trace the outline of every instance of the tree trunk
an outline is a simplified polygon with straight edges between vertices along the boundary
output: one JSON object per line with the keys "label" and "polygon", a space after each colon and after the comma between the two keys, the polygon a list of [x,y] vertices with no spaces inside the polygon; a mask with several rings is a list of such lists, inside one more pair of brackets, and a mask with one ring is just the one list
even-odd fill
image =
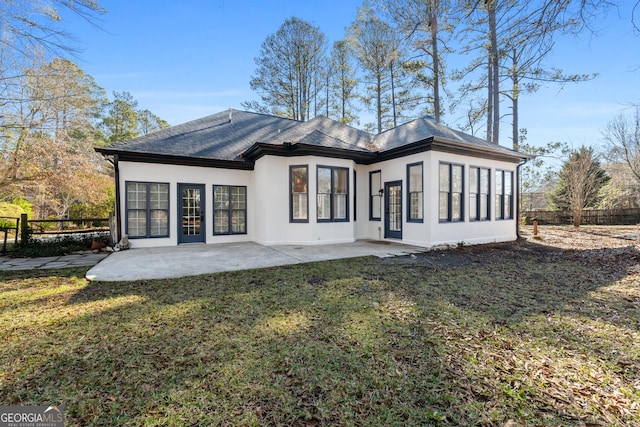
{"label": "tree trunk", "polygon": [[493,83],[492,74],[492,64],[489,59],[487,62],[487,77],[488,75],[487,84],[488,91],[487,96],[487,121],[486,138],[489,143],[493,141],[492,129],[493,130],[492,124],[493,110],[493,103],[492,90]]}
{"label": "tree trunk", "polygon": [[439,62],[438,44],[437,31],[437,21],[435,13],[431,13],[429,19],[429,24],[431,28],[431,45],[432,51],[433,73],[433,85],[434,107],[434,119],[436,123],[440,124],[440,102],[439,85],[440,87],[439,70],[440,67]]}
{"label": "tree trunk", "polygon": [[491,142],[499,145],[499,131],[500,119],[499,104],[500,100],[499,79],[499,60],[497,44],[496,1],[489,1],[488,7],[490,39],[489,54],[489,60],[491,64],[491,72],[490,76],[491,82],[491,91],[489,95],[492,100],[492,116],[488,119],[492,121],[491,128]]}
{"label": "tree trunk", "polygon": [[382,133],[382,108],[381,101],[382,103],[381,94],[381,89],[382,91],[381,84],[381,78],[380,73],[378,73],[377,78],[377,90],[376,94],[377,98],[377,121],[378,133]]}
{"label": "tree trunk", "polygon": [[392,107],[393,121],[394,129],[397,125],[396,106],[395,93],[394,80],[394,76],[393,61],[391,61],[390,64],[391,87],[391,95]]}
{"label": "tree trunk", "polygon": [[580,209],[574,209],[573,212],[573,226],[577,228],[580,227],[581,222],[582,210]]}
{"label": "tree trunk", "polygon": [[512,111],[513,115],[512,128],[512,142],[514,150],[518,150],[519,146],[519,76],[516,57],[516,53],[514,50],[513,55],[513,65],[512,80],[513,84],[512,95]]}

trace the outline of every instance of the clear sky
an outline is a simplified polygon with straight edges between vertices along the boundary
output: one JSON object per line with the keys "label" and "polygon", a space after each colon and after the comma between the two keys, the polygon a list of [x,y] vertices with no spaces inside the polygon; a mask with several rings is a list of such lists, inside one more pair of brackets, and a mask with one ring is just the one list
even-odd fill
{"label": "clear sky", "polygon": [[[309,21],[320,28],[328,37],[330,44],[344,37],[345,30],[356,17],[356,9],[362,2],[354,0],[325,1],[293,0],[127,0],[100,0],[108,12],[102,19],[100,30],[76,18],[64,16],[67,29],[75,36],[82,51],[75,61],[110,94],[114,91],[129,91],[139,102],[139,107],[147,109],[174,125],[231,108],[241,109],[241,102],[257,98],[249,86],[262,41],[277,30],[284,20],[293,16]],[[607,123],[617,114],[630,111],[630,103],[640,103],[640,35],[634,33],[630,18],[631,8],[636,0],[621,0],[622,6],[597,23],[598,35],[586,34],[579,39],[572,38],[558,39],[554,53],[547,63],[568,73],[600,73],[594,81],[562,86],[553,85],[521,98],[520,127],[528,128],[528,142],[534,145],[543,145],[551,141],[565,141],[576,147],[582,145],[602,146],[602,133]],[[460,118],[448,113],[443,120],[452,128]],[[500,144],[509,145],[510,141],[504,135]],[[506,120],[501,128],[510,129],[510,121]],[[509,112],[506,101],[501,108],[504,113]]]}

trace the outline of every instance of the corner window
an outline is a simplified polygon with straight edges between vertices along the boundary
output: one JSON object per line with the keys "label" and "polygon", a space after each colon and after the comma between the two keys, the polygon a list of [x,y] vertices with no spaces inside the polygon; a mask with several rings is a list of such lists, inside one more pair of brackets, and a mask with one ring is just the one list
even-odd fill
{"label": "corner window", "polygon": [[462,199],[464,184],[464,166],[447,163],[441,163],[439,166],[439,218],[440,222],[454,222],[463,220],[463,197]]}
{"label": "corner window", "polygon": [[513,219],[513,172],[508,171],[496,170],[496,182],[495,203],[496,219]]}
{"label": "corner window", "polygon": [[373,171],[369,173],[369,220],[381,220],[381,211],[383,191],[382,186],[381,175],[381,171]]}
{"label": "corner window", "polygon": [[169,237],[169,183],[163,183],[131,182],[126,182],[126,233],[129,238]]}
{"label": "corner window", "polygon": [[227,186],[213,185],[213,211],[214,235],[246,234],[247,230],[247,194],[245,186]]}
{"label": "corner window", "polygon": [[342,221],[348,221],[348,168],[318,166],[317,171],[317,218],[319,222],[333,221],[337,222]]}
{"label": "corner window", "polygon": [[419,163],[411,164],[407,165],[408,196],[407,201],[408,205],[407,209],[409,222],[423,222],[423,162]]}
{"label": "corner window", "polygon": [[490,171],[488,168],[470,167],[469,172],[469,219],[473,221],[484,220],[490,220],[490,181]]}
{"label": "corner window", "polygon": [[308,222],[308,166],[290,166],[290,222]]}

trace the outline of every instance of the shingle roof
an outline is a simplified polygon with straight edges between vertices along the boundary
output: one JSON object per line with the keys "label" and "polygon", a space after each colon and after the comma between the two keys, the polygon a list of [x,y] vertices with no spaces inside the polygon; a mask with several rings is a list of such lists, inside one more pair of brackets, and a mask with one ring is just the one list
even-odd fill
{"label": "shingle roof", "polygon": [[431,137],[442,140],[490,149],[494,151],[496,150],[503,151],[510,154],[522,154],[508,148],[491,143],[483,139],[458,131],[437,123],[430,118],[422,117],[403,124],[395,128],[384,131],[375,137],[375,144],[378,148],[380,152],[386,151],[405,145],[424,140]]}
{"label": "shingle roof", "polygon": [[300,122],[294,120],[273,116],[234,110],[230,110],[192,121],[107,147],[107,151],[151,154],[223,160],[239,160],[239,154],[255,143],[261,141],[271,140],[277,138],[279,134],[297,126]]}
{"label": "shingle roof", "polygon": [[284,144],[302,144],[324,148],[335,148],[352,151],[356,153],[384,153],[414,143],[435,139],[517,158],[528,157],[523,154],[436,123],[426,118],[420,118],[383,132],[376,136],[324,117],[317,117],[305,122],[267,115],[230,109],[226,111],[103,148],[96,149],[104,154],[125,153],[137,155],[165,156],[171,158],[195,159],[207,161],[212,160],[245,162],[241,155],[257,144],[280,146]]}

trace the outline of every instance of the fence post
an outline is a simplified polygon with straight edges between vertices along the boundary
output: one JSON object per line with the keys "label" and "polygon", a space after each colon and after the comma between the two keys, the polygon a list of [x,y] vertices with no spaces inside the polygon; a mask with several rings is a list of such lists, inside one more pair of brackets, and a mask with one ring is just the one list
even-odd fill
{"label": "fence post", "polygon": [[20,243],[23,245],[27,244],[29,237],[28,215],[26,214],[21,214],[20,227]]}

